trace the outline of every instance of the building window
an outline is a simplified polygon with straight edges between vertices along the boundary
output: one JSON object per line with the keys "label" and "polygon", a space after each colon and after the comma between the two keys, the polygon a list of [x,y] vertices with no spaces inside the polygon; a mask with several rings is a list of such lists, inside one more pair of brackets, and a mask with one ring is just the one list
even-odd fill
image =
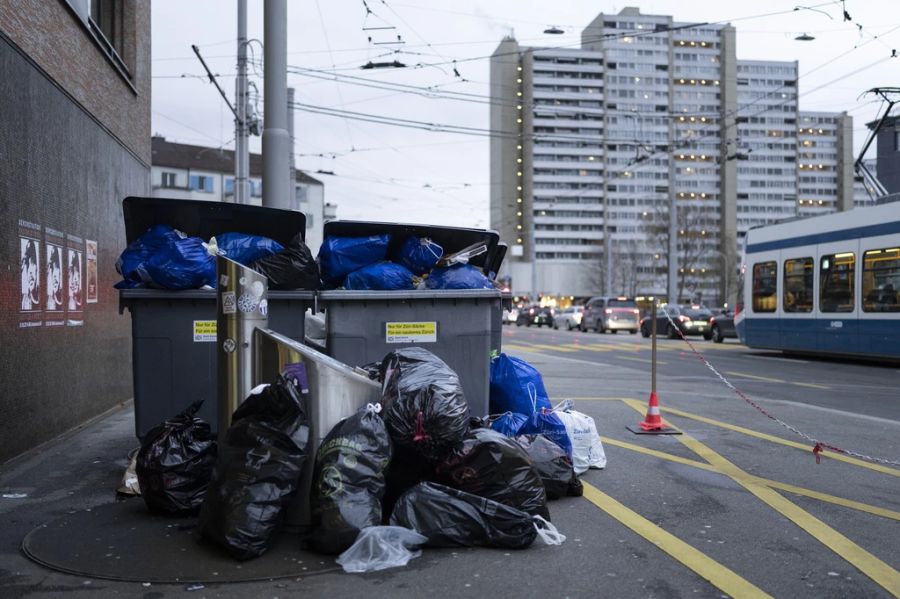
{"label": "building window", "polygon": [[108,57],[130,78],[131,74],[129,70],[125,59],[126,55],[125,14],[126,10],[124,0],[90,0],[90,14],[89,27]]}
{"label": "building window", "polygon": [[195,175],[190,175],[190,190],[200,191],[206,193],[212,193],[214,190],[213,183],[213,179],[211,176]]}
{"label": "building window", "polygon": [[224,179],[224,193],[227,195],[234,195],[234,178],[229,177]]}
{"label": "building window", "polygon": [[161,184],[163,188],[172,188],[176,187],[176,173],[172,172],[162,172],[162,177]]}
{"label": "building window", "polygon": [[262,182],[258,180],[250,180],[251,194],[252,197],[262,197]]}

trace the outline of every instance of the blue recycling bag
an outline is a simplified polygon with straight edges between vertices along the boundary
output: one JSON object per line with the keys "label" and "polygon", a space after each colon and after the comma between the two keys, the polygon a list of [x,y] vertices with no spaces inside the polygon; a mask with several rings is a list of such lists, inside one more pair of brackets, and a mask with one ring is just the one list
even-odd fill
{"label": "blue recycling bag", "polygon": [[385,261],[364,267],[347,275],[343,287],[348,290],[414,290],[413,273],[403,265]]}
{"label": "blue recycling bag", "polygon": [[468,264],[456,264],[449,267],[435,268],[425,281],[426,289],[495,289],[493,283],[477,268]]}
{"label": "blue recycling bag", "polygon": [[395,258],[398,263],[403,265],[416,275],[421,275],[431,271],[443,255],[443,247],[428,238],[421,238],[414,236],[409,236],[399,249]]}
{"label": "blue recycling bag", "polygon": [[153,287],[178,290],[195,289],[208,285],[215,287],[216,267],[215,258],[208,253],[202,240],[197,237],[188,237],[171,243],[155,252],[138,270],[144,282]]}
{"label": "blue recycling bag", "polygon": [[227,258],[248,266],[254,261],[283,251],[284,247],[278,242],[266,237],[236,232],[228,232],[214,236],[218,248]]}
{"label": "blue recycling bag", "polygon": [[126,279],[115,286],[119,288],[126,288],[142,286],[142,279],[137,269],[160,249],[185,237],[186,236],[169,225],[154,225],[139,237],[131,242],[121,254],[115,265],[117,271]]}
{"label": "blue recycling bag", "polygon": [[540,373],[526,361],[502,353],[491,361],[490,374],[490,390],[489,405],[491,414],[499,414],[507,412],[522,414],[529,416],[543,408],[553,408],[543,383]]}
{"label": "blue recycling bag", "polygon": [[510,412],[506,412],[492,420],[490,427],[495,431],[509,437],[513,437],[519,435],[519,431],[526,423],[530,418],[524,414]]}
{"label": "blue recycling bag", "polygon": [[347,275],[363,267],[385,260],[390,239],[390,234],[384,234],[365,237],[342,237],[330,236],[326,237],[319,251],[318,259],[324,288],[333,289],[342,283]]}
{"label": "blue recycling bag", "polygon": [[521,428],[519,434],[527,435],[530,434],[542,434],[555,443],[564,450],[569,458],[572,458],[573,447],[572,442],[567,432],[565,425],[558,415],[551,408],[541,408],[540,410],[532,414]]}

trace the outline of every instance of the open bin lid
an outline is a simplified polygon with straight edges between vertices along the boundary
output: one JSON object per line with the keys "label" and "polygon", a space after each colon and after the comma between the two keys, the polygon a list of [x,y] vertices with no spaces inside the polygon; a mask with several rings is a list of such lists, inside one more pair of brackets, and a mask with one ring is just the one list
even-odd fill
{"label": "open bin lid", "polygon": [[324,223],[324,236],[353,237],[363,237],[388,233],[392,236],[388,249],[388,256],[395,254],[408,236],[427,237],[442,246],[446,255],[460,250],[470,245],[481,242],[487,242],[488,251],[472,258],[470,263],[481,268],[491,264],[497,250],[500,234],[493,230],[416,224],[390,223],[363,221],[345,221],[340,220]]}
{"label": "open bin lid", "polygon": [[126,242],[130,243],[156,224],[169,225],[187,234],[208,241],[210,237],[227,232],[237,232],[268,237],[287,247],[292,239],[299,231],[305,240],[306,216],[301,212],[249,205],[213,201],[160,198],[126,197],[123,202]]}

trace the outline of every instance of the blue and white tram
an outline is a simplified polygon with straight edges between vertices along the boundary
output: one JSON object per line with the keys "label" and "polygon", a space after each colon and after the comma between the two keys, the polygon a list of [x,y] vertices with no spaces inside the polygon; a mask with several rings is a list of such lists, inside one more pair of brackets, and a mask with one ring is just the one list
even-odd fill
{"label": "blue and white tram", "polygon": [[749,347],[800,353],[816,353],[893,360],[900,359],[900,209],[900,202],[798,220],[752,229],[746,235],[741,267],[742,276],[735,316],[736,329],[741,340]]}

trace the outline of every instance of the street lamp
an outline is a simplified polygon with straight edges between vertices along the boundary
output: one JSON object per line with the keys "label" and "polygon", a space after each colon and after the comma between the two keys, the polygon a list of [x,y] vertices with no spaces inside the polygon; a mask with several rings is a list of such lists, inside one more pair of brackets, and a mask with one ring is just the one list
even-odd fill
{"label": "street lamp", "polygon": [[550,26],[543,31],[544,34],[559,35],[564,33],[564,30],[556,26]]}

